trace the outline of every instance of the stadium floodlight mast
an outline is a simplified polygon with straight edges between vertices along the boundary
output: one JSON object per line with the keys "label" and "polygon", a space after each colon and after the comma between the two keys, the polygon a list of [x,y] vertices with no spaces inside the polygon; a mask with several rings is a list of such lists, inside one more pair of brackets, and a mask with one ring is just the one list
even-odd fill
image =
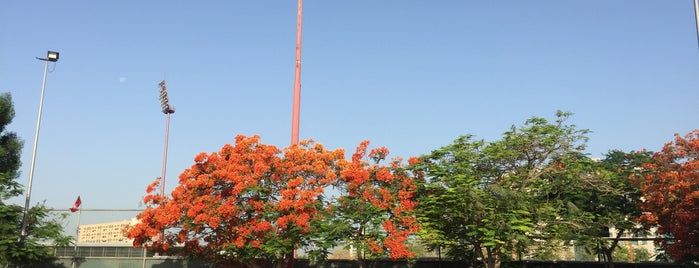
{"label": "stadium floodlight mast", "polygon": [[161,110],[166,116],[166,127],[165,140],[163,161],[162,174],[160,181],[160,193],[163,198],[165,195],[165,183],[167,162],[168,142],[169,133],[170,115],[175,112],[175,108],[170,105],[167,92],[166,84],[165,79],[159,83],[160,89],[160,96]]}
{"label": "stadium floodlight mast", "polygon": [[35,133],[29,175],[26,192],[26,196],[23,214],[21,229],[21,234],[20,239],[23,239],[27,234],[27,228],[29,209],[31,194],[35,163],[37,148],[42,113],[45,88],[47,76],[48,66],[48,62],[57,62],[59,58],[59,52],[51,51],[47,51],[47,58],[42,58],[36,57],[36,59],[40,60],[45,62],[41,91],[38,113],[38,115]]}

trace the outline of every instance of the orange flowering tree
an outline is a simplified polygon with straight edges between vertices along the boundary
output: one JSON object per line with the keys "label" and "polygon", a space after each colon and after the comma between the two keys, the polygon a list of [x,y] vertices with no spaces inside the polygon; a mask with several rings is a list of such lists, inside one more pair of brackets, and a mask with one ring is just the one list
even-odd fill
{"label": "orange flowering tree", "polygon": [[149,207],[137,216],[140,222],[127,228],[126,235],[134,240],[134,247],[142,246],[153,251],[170,254],[176,253],[218,265],[252,267],[260,267],[268,261],[274,261],[280,267],[292,257],[287,254],[297,248],[308,249],[309,256],[323,257],[333,244],[326,243],[322,235],[323,221],[328,219],[328,199],[324,198],[324,189],[335,182],[339,173],[337,162],[344,159],[344,152],[340,150],[329,151],[312,141],[305,141],[281,151],[275,146],[259,143],[259,136],[247,137],[239,134],[234,145],[226,145],[218,152],[209,154],[201,153],[194,158],[194,164],[179,176],[179,184],[167,198],[156,194],[157,181],[149,186],[144,201]]}
{"label": "orange flowering tree", "polygon": [[694,262],[699,261],[699,130],[695,130],[682,137],[678,134],[675,135],[675,140],[664,145],[663,149],[652,156],[653,163],[643,165],[648,172],[643,177],[639,178],[644,200],[640,205],[645,213],[640,220],[651,226],[657,226],[657,233],[665,239],[659,240],[660,246],[675,260],[685,262]]}
{"label": "orange flowering tree", "polygon": [[407,239],[420,228],[413,213],[416,205],[415,196],[417,186],[411,173],[404,168],[399,158],[392,159],[388,165],[380,165],[380,162],[385,160],[390,151],[384,147],[372,149],[367,156],[368,141],[364,141],[357,148],[350,162],[344,163],[343,170],[337,183],[339,192],[336,203],[331,209],[335,217],[331,233],[336,234],[339,239],[356,250],[360,268],[364,267],[365,254],[371,257],[387,256],[393,259],[397,259],[413,257],[414,253],[408,248]]}

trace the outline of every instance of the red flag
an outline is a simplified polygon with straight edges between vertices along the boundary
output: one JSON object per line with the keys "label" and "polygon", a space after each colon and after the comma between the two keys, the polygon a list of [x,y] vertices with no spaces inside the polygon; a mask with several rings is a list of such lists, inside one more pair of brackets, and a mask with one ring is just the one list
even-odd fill
{"label": "red flag", "polygon": [[80,196],[78,196],[78,197],[74,204],[70,209],[71,212],[75,212],[78,211],[80,206],[82,202],[81,201]]}

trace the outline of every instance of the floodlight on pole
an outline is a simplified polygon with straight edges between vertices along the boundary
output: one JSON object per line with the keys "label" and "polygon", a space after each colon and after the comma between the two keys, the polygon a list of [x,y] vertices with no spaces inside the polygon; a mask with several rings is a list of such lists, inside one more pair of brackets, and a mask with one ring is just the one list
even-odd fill
{"label": "floodlight on pole", "polygon": [[169,133],[170,115],[175,112],[175,108],[170,105],[167,92],[166,84],[165,79],[159,83],[160,89],[160,96],[161,110],[166,116],[166,127],[165,140],[163,161],[162,174],[160,184],[160,193],[163,198],[165,195],[165,185],[166,173],[167,161],[168,143]]}
{"label": "floodlight on pole", "polygon": [[26,191],[25,203],[24,207],[23,214],[21,229],[21,234],[20,239],[23,239],[27,234],[27,228],[29,209],[30,202],[36,155],[39,135],[45,89],[46,82],[47,78],[48,62],[57,62],[59,57],[59,53],[54,51],[47,51],[47,58],[42,58],[36,57],[36,59],[40,60],[45,62],[40,98],[37,121],[34,139],[29,175]]}

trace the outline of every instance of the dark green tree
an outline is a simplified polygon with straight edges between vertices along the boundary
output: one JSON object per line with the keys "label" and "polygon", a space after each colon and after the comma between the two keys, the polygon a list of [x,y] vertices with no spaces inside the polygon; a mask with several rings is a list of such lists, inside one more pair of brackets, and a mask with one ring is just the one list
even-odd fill
{"label": "dark green tree", "polygon": [[21,267],[29,267],[37,263],[44,263],[52,260],[54,256],[49,245],[67,245],[70,241],[70,237],[62,235],[62,226],[57,218],[41,203],[29,209],[28,216],[27,235],[22,236],[21,231],[23,212],[22,206],[7,203],[7,199],[23,194],[22,185],[17,182],[20,164],[20,155],[23,143],[14,132],[7,131],[6,127],[10,124],[14,116],[14,110],[11,95],[3,92],[0,96],[0,266]]}
{"label": "dark green tree", "polygon": [[638,206],[641,200],[641,189],[629,178],[633,174],[645,172],[641,169],[643,164],[650,161],[651,153],[646,151],[626,153],[615,149],[606,154],[604,159],[600,160],[591,159],[581,154],[570,154],[555,160],[555,166],[566,167],[561,169],[548,179],[548,200],[559,203],[560,217],[571,223],[560,227],[560,239],[571,241],[575,241],[576,246],[583,247],[588,251],[603,258],[609,268],[614,267],[614,251],[620,246],[621,238],[625,235],[637,236],[647,233],[637,220],[643,213]]}
{"label": "dark green tree", "polygon": [[504,133],[502,139],[489,143],[482,140],[474,140],[472,136],[463,136],[455,140],[453,144],[440,148],[421,158],[421,162],[412,167],[424,174],[425,182],[420,189],[418,210],[423,227],[422,236],[427,246],[433,249],[446,249],[446,255],[455,258],[480,259],[487,268],[498,268],[509,256],[521,254],[542,238],[555,237],[549,234],[558,223],[556,203],[548,202],[542,196],[548,195],[546,179],[561,168],[553,165],[556,159],[568,154],[581,152],[585,146],[587,130],[580,130],[566,122],[571,113],[559,112],[554,123],[542,118],[534,117],[528,120],[520,127],[513,127]]}
{"label": "dark green tree", "polygon": [[616,248],[614,252],[614,257],[615,261],[630,262],[635,262],[633,263],[642,262],[646,262],[651,261],[653,254],[646,249],[641,247],[631,245],[627,242],[619,244]]}

